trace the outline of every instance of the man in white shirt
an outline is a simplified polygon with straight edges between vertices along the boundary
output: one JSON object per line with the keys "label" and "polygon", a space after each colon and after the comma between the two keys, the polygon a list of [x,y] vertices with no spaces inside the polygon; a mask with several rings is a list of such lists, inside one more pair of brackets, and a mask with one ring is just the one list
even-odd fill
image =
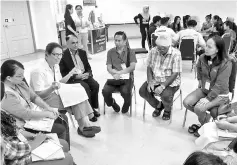
{"label": "man in white shirt", "polygon": [[161,25],[162,26],[158,27],[157,28],[154,33],[153,33],[151,37],[152,39],[152,47],[156,46],[155,42],[157,38],[157,36],[161,35],[162,34],[166,33],[171,37],[172,41],[172,43],[176,43],[173,41],[173,37],[174,38],[176,37],[176,33],[170,28],[168,28],[169,17],[165,17],[161,18]]}
{"label": "man in white shirt", "polygon": [[173,38],[176,43],[179,44],[181,43],[182,39],[186,38],[188,39],[192,38],[194,41],[194,52],[195,50],[194,54],[196,54],[196,50],[197,46],[199,46],[203,49],[205,49],[206,45],[206,43],[201,34],[195,30],[195,28],[197,24],[198,23],[194,20],[189,20],[187,23],[187,29],[183,30],[182,30],[176,34],[175,38]]}

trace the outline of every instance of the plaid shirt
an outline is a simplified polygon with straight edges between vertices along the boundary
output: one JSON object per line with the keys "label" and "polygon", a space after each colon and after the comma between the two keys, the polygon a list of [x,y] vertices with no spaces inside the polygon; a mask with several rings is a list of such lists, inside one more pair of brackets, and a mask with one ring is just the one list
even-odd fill
{"label": "plaid shirt", "polygon": [[31,148],[29,144],[24,142],[21,142],[18,138],[14,137],[12,138],[4,141],[6,142],[4,158],[5,162],[6,165],[26,165],[30,163],[31,161]]}
{"label": "plaid shirt", "polygon": [[[147,61],[147,66],[151,67],[153,74],[153,79],[152,83],[157,84],[163,83],[164,82],[175,72],[181,73],[182,71],[182,61],[181,54],[179,50],[172,47],[170,47],[166,55],[165,56],[161,55],[157,47],[154,47],[149,53],[149,55]],[[172,84],[170,84],[171,87],[178,86],[180,85],[181,81],[180,75],[179,74],[175,80],[174,80]]]}

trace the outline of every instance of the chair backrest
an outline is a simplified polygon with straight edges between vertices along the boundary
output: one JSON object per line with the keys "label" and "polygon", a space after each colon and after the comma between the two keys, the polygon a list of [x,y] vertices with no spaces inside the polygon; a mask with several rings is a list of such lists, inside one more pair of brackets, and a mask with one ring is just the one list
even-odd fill
{"label": "chair backrest", "polygon": [[231,74],[229,80],[229,90],[232,94],[232,100],[234,97],[234,92],[236,79],[237,69],[237,61],[236,63],[234,59],[231,60],[232,64],[232,69]]}
{"label": "chair backrest", "polygon": [[223,35],[222,38],[223,39],[225,44],[226,52],[229,53],[231,45],[231,35],[228,33],[227,33]]}
{"label": "chair backrest", "polygon": [[156,43],[155,42],[158,37],[158,36],[153,33],[151,35],[151,42],[152,48],[156,46]]}
{"label": "chair backrest", "polygon": [[190,39],[182,38],[180,42],[180,44],[179,48],[181,53],[182,59],[183,60],[194,60],[195,56],[194,55],[194,39]]}

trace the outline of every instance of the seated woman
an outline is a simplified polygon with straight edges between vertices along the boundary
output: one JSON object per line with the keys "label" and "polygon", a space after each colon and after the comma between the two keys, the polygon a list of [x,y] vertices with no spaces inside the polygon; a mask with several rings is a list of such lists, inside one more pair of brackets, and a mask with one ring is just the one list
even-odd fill
{"label": "seated woman", "polygon": [[[229,80],[232,68],[232,63],[226,53],[225,48],[224,42],[222,38],[218,36],[213,36],[207,40],[207,46],[204,54],[200,56],[197,65],[197,78],[199,82],[198,88],[187,96],[184,100],[183,103],[186,108],[195,113],[198,117],[199,122],[203,125],[209,121],[211,117],[216,118],[218,114],[217,115],[217,110],[220,105],[224,104],[230,100],[228,96],[229,92]],[[189,128],[189,132],[193,134],[198,137],[199,135],[197,131],[199,126],[194,124]],[[208,110],[212,113],[207,113]]]}
{"label": "seated woman", "polygon": [[[58,120],[58,115],[59,117],[58,111],[51,107],[47,104],[30,89],[24,80],[24,66],[20,62],[13,60],[7,60],[2,64],[1,69],[1,81],[4,82],[5,88],[5,93],[6,97],[4,97],[1,104],[1,108],[16,117],[17,122],[17,126],[21,128],[24,126],[26,120],[38,120],[46,118],[56,119],[53,125],[51,132],[53,133],[57,133],[58,137],[66,140],[66,127],[59,122],[62,120]],[[43,111],[34,111],[32,102],[39,107],[43,109]],[[31,132],[36,133],[36,130],[27,129]]]}
{"label": "seated woman", "polygon": [[[73,160],[72,156],[68,153],[69,149],[67,142],[61,139],[60,138],[60,143],[63,147],[64,155],[65,153],[65,158],[61,160],[48,161],[44,162],[36,162],[32,163],[31,158],[31,147],[29,143],[28,144],[28,140],[34,140],[34,137],[29,137],[26,136],[27,141],[22,141],[20,137],[21,131],[16,125],[16,120],[14,117],[3,110],[1,110],[1,145],[2,163],[8,165],[43,165],[73,165]],[[4,87],[4,83],[1,82],[1,101],[4,96],[5,91]]]}
{"label": "seated woman", "polygon": [[195,152],[194,152],[188,156],[188,157],[185,161],[183,165],[227,165],[227,164],[223,162],[223,160],[219,157],[215,155],[206,153],[205,152],[197,151]]}
{"label": "seated woman", "polygon": [[[57,108],[60,110],[65,109],[68,111],[73,113],[77,121],[79,126],[78,130],[78,134],[87,137],[94,137],[96,133],[100,133],[101,129],[100,127],[92,126],[87,118],[93,118],[93,110],[89,103],[88,99],[77,104],[69,107],[64,107],[62,102],[61,97],[57,92],[60,87],[60,83],[66,83],[73,75],[77,73],[77,68],[72,69],[69,74],[62,78],[59,68],[59,63],[62,57],[63,52],[62,48],[59,44],[55,43],[49,43],[46,47],[45,55],[45,59],[40,63],[38,67],[31,72],[30,85],[39,96],[48,104],[52,107]],[[82,97],[83,94],[87,96],[87,95],[83,87],[80,87],[83,89],[84,93],[78,93],[78,97]]]}
{"label": "seated woman", "polygon": [[210,15],[206,15],[205,20],[206,18],[206,22],[204,22],[202,26],[201,31],[202,31],[206,32],[204,31],[212,27],[212,21],[211,23],[212,14],[208,14]]}

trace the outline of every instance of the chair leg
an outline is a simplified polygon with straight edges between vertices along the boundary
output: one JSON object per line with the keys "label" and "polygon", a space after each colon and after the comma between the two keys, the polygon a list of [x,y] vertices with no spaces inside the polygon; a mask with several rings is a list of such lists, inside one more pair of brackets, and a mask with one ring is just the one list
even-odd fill
{"label": "chair leg", "polygon": [[104,100],[104,114],[105,116],[105,112],[106,106],[105,104],[106,104]]}
{"label": "chair leg", "polygon": [[146,100],[144,100],[143,115],[143,119],[145,116],[145,112],[146,104]]}
{"label": "chair leg", "polygon": [[180,90],[180,99],[181,107],[181,111],[183,109],[182,96],[182,90]]}
{"label": "chair leg", "polygon": [[183,129],[185,126],[187,114],[188,109],[186,108],[184,117],[183,124]]}
{"label": "chair leg", "polygon": [[69,117],[71,121],[74,128],[76,128],[76,126],[73,119],[71,114],[69,113],[68,112],[69,116]]}
{"label": "chair leg", "polygon": [[135,102],[135,106],[137,104],[136,93],[136,89],[134,84],[134,94]]}
{"label": "chair leg", "polygon": [[130,110],[130,117],[132,117],[132,95],[131,97]]}

